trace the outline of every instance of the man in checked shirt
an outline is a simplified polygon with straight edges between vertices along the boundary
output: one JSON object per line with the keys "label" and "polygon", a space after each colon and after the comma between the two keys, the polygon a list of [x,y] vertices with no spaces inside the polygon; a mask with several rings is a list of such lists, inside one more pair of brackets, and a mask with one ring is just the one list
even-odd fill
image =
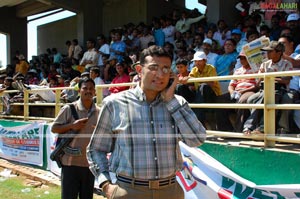
{"label": "man in checked shirt", "polygon": [[[139,84],[136,88],[125,91],[109,96],[104,99],[101,110],[95,130],[87,149],[87,156],[91,171],[97,178],[101,188],[108,198],[123,199],[163,199],[161,198],[184,199],[184,193],[179,184],[176,182],[175,173],[181,169],[182,165],[182,159],[179,148],[178,141],[182,141],[192,147],[196,147],[200,145],[204,142],[206,135],[206,130],[189,107],[185,99],[180,96],[174,95],[175,89],[178,81],[178,77],[171,73],[171,63],[172,59],[170,55],[160,47],[156,46],[152,46],[142,51],[140,59],[141,75],[141,80]],[[117,179],[116,184],[112,184],[109,171],[116,173]],[[111,152],[111,156],[109,160],[105,157]],[[175,80],[168,86],[170,78]]]}

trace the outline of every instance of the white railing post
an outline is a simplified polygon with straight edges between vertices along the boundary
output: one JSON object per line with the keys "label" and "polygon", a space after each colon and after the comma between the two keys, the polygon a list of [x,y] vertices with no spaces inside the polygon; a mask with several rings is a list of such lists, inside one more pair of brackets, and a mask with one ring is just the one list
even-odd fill
{"label": "white railing post", "polygon": [[274,78],[276,77],[270,76],[265,76],[264,79],[264,143],[265,147],[274,147],[275,145],[275,141],[271,141],[267,139],[268,134],[269,135],[274,136],[275,134],[276,129],[275,109],[271,109],[267,107],[267,105],[274,104],[275,104],[275,85]]}

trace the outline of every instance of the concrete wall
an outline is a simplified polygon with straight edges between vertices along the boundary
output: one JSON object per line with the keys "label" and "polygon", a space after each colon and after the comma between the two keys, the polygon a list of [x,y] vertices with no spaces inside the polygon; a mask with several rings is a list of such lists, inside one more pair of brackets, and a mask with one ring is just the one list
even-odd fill
{"label": "concrete wall", "polygon": [[0,8],[0,20],[1,18],[0,27],[0,32],[8,35],[8,51],[7,56],[8,54],[7,60],[8,64],[13,62],[11,58],[15,55],[16,50],[19,50],[26,58],[27,56],[27,19],[25,18],[17,18],[15,8],[2,7],[4,8]]}
{"label": "concrete wall", "polygon": [[67,49],[65,43],[68,40],[72,41],[70,40],[77,38],[77,16],[73,16],[65,19],[40,26],[37,29],[37,50],[38,54],[45,53],[47,48],[53,48],[53,47],[57,48],[58,52],[60,52],[63,54],[67,54]]}
{"label": "concrete wall", "polygon": [[106,1],[103,5],[103,23],[101,24],[103,28],[103,34],[108,35],[110,30],[116,27],[120,27],[130,22],[137,24],[140,22],[146,22],[146,0],[129,0],[125,1],[121,0],[114,0],[112,1]]}

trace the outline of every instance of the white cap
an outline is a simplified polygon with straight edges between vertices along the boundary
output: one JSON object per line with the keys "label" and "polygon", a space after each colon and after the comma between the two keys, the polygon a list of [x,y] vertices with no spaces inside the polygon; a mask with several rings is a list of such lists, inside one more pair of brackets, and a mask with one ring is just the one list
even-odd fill
{"label": "white cap", "polygon": [[205,43],[211,45],[212,45],[212,40],[208,38],[206,38],[205,40],[204,38],[203,45]]}
{"label": "white cap", "polygon": [[201,60],[205,59],[206,61],[207,58],[205,53],[201,51],[197,51],[194,55],[193,59],[191,61]]}
{"label": "white cap", "polygon": [[299,18],[299,14],[297,13],[292,13],[290,14],[289,14],[287,18],[287,22],[292,21],[297,21]]}

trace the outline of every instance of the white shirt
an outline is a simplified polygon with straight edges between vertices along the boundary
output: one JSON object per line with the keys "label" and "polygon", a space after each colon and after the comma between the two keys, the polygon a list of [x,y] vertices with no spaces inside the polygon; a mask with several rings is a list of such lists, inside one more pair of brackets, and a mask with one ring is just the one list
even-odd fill
{"label": "white shirt", "polygon": [[80,65],[84,64],[84,62],[88,61],[92,61],[92,64],[90,64],[96,66],[98,63],[98,53],[95,48],[92,49],[90,49],[84,53],[82,60],[80,61]]}
{"label": "white shirt", "polygon": [[165,37],[165,42],[169,42],[173,44],[174,44],[174,41],[175,27],[171,25],[169,26],[168,26],[162,29],[163,33],[164,31]]}
{"label": "white shirt", "polygon": [[98,65],[99,66],[105,65],[103,63],[102,54],[100,53],[106,54],[110,54],[110,48],[108,44],[103,44],[99,49]]}

